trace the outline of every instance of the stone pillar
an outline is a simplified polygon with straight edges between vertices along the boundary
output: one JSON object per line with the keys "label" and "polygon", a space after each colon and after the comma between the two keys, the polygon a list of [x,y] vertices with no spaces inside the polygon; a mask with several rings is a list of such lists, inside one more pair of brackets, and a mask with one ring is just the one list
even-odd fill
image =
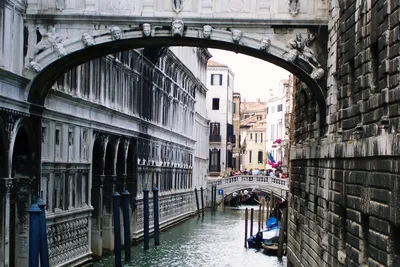
{"label": "stone pillar", "polygon": [[117,175],[107,175],[104,181],[104,204],[103,202],[104,207],[102,216],[103,228],[103,248],[112,251],[114,250],[114,243],[113,222],[113,212],[112,205],[113,201],[112,200],[113,186],[117,180]]}
{"label": "stone pillar", "polygon": [[91,202],[94,208],[92,215],[91,243],[91,249],[94,254],[98,256],[102,256],[102,239],[103,235],[102,230],[103,224],[102,226],[103,203],[103,185],[105,177],[104,175],[100,175],[92,177],[92,197]]}

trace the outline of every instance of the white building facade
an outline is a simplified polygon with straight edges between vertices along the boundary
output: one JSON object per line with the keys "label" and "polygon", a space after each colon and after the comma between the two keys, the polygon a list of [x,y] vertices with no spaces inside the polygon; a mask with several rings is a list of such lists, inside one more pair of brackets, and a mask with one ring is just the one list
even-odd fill
{"label": "white building facade", "polygon": [[209,161],[209,122],[207,114],[207,107],[206,109],[207,102],[206,95],[208,90],[206,86],[207,82],[207,63],[211,55],[208,51],[208,49],[203,48],[185,47],[185,50],[180,47],[170,47],[171,51],[178,56],[188,69],[197,74],[197,78],[199,81],[198,87],[196,91],[196,97],[194,119],[193,134],[196,141],[194,154],[193,177],[193,187],[199,189],[202,187],[206,187],[207,183],[207,177]]}
{"label": "white building facade", "polygon": [[287,102],[292,100],[288,98],[288,92],[291,88],[288,80],[282,80],[279,84],[278,88],[270,93],[271,98],[267,100],[267,121],[266,134],[267,138],[266,142],[267,160],[266,169],[272,168],[272,165],[268,163],[268,154],[270,153],[276,163],[280,162],[281,163],[279,167],[281,167],[285,161],[285,150],[284,146],[287,142],[289,137],[288,134],[287,127],[289,127],[288,122],[286,119],[287,108],[291,105]]}
{"label": "white building facade", "polygon": [[209,139],[210,143],[209,154],[209,176],[213,177],[218,176],[228,176],[233,167],[232,156],[232,151],[234,139],[233,122],[233,101],[234,79],[234,73],[230,70],[228,66],[220,63],[209,60],[207,70],[207,86],[208,90],[207,97],[207,107],[208,117],[210,121],[210,128]]}

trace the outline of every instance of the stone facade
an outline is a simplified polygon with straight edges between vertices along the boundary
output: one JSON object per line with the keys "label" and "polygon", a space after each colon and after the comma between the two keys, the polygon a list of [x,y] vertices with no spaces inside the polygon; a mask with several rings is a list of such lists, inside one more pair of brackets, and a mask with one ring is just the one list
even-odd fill
{"label": "stone facade", "polygon": [[[206,86],[197,77],[205,77],[207,61],[210,56],[206,49],[196,48],[178,48],[173,52],[165,48],[130,50],[89,61],[70,70],[56,80],[45,100],[43,110],[35,108],[27,99],[26,90],[29,80],[21,76],[24,51],[12,47],[21,47],[23,30],[22,15],[25,7],[18,1],[3,1],[0,5],[0,18],[5,24],[0,30],[0,154],[0,266],[28,266],[28,215],[26,211],[34,195],[39,195],[46,203],[47,233],[51,266],[77,265],[88,261],[94,256],[100,256],[104,251],[113,250],[112,195],[114,184],[120,193],[126,185],[131,194],[131,208],[132,240],[140,237],[143,233],[143,188],[157,185],[160,190],[160,225],[165,227],[193,214],[195,207],[193,195],[194,182],[206,185],[204,175],[208,162],[208,149],[199,154],[203,164],[193,164],[196,149],[194,134],[195,118],[201,121],[196,137],[208,141],[208,128],[205,106],[195,104],[205,102]],[[190,69],[183,64],[184,60],[195,62]],[[193,177],[193,173],[204,173],[196,181]],[[195,51],[191,55],[183,50]]]}
{"label": "stone facade", "polygon": [[398,259],[400,255],[399,184],[400,179],[399,118],[399,17],[400,5],[398,1],[331,1],[328,45],[329,49],[328,68],[327,107],[328,111],[327,126],[321,134],[317,127],[319,121],[318,110],[311,99],[312,95],[304,84],[296,82],[295,125],[295,142],[291,150],[291,196],[289,220],[289,245],[288,258],[293,266],[400,266]]}

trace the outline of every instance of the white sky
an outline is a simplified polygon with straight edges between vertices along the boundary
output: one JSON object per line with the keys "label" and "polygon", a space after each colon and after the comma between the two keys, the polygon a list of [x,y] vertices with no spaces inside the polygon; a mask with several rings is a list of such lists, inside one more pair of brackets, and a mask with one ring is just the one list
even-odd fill
{"label": "white sky", "polygon": [[282,79],[288,79],[290,74],[289,72],[271,63],[256,58],[241,54],[237,54],[233,52],[229,51],[214,49],[208,49],[213,56],[211,60],[227,65],[234,72],[235,76],[234,92],[240,92],[242,101],[246,98],[246,101],[255,101],[258,97],[264,102],[267,98],[267,90],[271,88],[276,89]]}

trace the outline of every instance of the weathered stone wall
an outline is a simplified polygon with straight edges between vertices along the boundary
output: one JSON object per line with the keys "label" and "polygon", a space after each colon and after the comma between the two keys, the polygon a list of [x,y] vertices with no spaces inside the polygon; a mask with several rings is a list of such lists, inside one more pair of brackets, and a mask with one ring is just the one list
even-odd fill
{"label": "weathered stone wall", "polygon": [[295,110],[295,137],[296,143],[291,150],[291,198],[289,218],[289,248],[288,257],[292,266],[400,266],[396,261],[400,254],[400,122],[400,74],[399,54],[400,42],[400,2],[396,0],[386,1],[332,1],[331,10],[331,20],[329,25],[327,106],[328,112],[326,134],[320,138],[313,135],[313,129],[318,120],[311,117],[314,104],[305,88],[297,87]]}

